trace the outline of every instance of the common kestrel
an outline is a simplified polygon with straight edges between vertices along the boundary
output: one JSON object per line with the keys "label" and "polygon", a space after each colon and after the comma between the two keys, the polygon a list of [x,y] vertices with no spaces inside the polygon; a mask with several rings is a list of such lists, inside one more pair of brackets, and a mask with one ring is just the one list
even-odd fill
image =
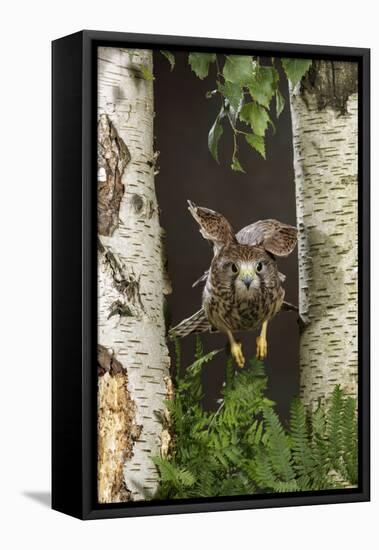
{"label": "common kestrel", "polygon": [[210,331],[221,331],[227,335],[231,346],[231,352],[238,366],[243,368],[245,361],[241,346],[235,339],[233,333],[237,331],[255,330],[261,327],[260,335],[256,338],[257,358],[264,359],[267,354],[267,324],[283,306],[285,292],[282,285],[286,277],[278,271],[275,256],[288,256],[295,248],[297,241],[297,229],[273,219],[261,220],[245,227],[235,234],[231,225],[223,215],[206,208],[199,207],[188,200],[190,212],[200,226],[200,233],[213,243],[214,254],[210,268],[194,285],[201,281],[205,282],[201,309],[170,330],[169,337],[183,337],[189,334]]}

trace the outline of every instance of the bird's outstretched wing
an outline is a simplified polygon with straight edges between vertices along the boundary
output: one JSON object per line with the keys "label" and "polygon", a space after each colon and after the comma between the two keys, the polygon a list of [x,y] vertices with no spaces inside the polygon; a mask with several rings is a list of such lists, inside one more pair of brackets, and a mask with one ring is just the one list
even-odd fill
{"label": "bird's outstretched wing", "polygon": [[209,322],[206,316],[205,312],[203,308],[202,308],[190,317],[184,320],[176,326],[169,330],[169,337],[172,339],[176,337],[182,338],[183,337],[193,333],[200,333],[213,331],[213,328]]}
{"label": "bird's outstretched wing", "polygon": [[196,206],[193,202],[188,201],[189,206],[188,208],[193,217],[198,223],[200,227],[200,232],[205,239],[209,240],[213,243],[215,254],[223,246],[237,241],[232,227],[226,218],[221,214],[209,209]]}
{"label": "bird's outstretched wing", "polygon": [[241,244],[246,244],[252,246],[263,246],[269,252],[276,256],[288,256],[295,248],[297,241],[297,230],[295,227],[285,224],[273,219],[267,219],[258,221],[241,229],[236,235],[237,241]]}

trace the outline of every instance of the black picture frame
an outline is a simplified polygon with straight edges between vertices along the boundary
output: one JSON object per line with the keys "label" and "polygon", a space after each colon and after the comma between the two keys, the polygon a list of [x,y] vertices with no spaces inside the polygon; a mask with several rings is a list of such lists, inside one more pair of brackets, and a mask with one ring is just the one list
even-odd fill
{"label": "black picture frame", "polygon": [[[53,162],[52,175],[53,185],[52,318],[52,508],[81,519],[90,519],[289,506],[368,501],[370,497],[370,208],[370,49],[181,37],[94,31],[86,30],[54,41],[52,45],[53,144],[52,148]],[[359,66],[359,396],[359,488],[339,490],[178,501],[153,501],[103,505],[96,502],[96,389],[97,385],[96,352],[96,184],[96,133],[97,47],[106,45],[170,50],[225,51],[244,54],[251,53],[273,56],[317,58],[356,61]]]}

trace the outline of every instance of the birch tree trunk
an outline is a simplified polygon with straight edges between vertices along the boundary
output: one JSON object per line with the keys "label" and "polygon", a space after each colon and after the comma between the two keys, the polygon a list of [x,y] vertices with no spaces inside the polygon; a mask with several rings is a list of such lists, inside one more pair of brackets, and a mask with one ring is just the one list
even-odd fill
{"label": "birch tree trunk", "polygon": [[163,310],[163,294],[170,292],[165,273],[162,240],[154,182],[153,120],[154,115],[152,71],[152,52],[148,50],[134,50],[107,47],[98,49],[98,230],[99,234],[98,277],[98,501],[108,503],[152,498],[156,489],[158,478],[151,456],[167,452],[169,435],[160,422],[159,413],[164,413],[163,400],[167,398],[169,387],[169,356],[166,344]]}
{"label": "birch tree trunk", "polygon": [[358,349],[358,328],[357,324],[358,306],[358,242],[358,152],[357,148],[358,128],[358,103],[357,64],[347,62],[313,61],[311,68],[301,82],[294,88],[290,86],[290,100],[292,116],[297,215],[299,234],[299,305],[300,315],[305,322],[300,339],[300,391],[303,401],[308,405],[315,406],[319,399],[326,400],[338,383],[348,394],[357,397]]}

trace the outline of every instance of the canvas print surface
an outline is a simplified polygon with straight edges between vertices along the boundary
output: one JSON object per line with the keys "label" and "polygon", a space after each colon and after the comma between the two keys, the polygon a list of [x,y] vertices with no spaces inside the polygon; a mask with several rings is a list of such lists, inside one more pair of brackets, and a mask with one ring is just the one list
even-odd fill
{"label": "canvas print surface", "polygon": [[97,197],[98,245],[98,314],[97,502],[103,503],[212,498],[341,489],[357,487],[358,302],[358,72],[356,63],[317,59],[268,58],[254,55],[100,47],[98,51],[98,174]]}

